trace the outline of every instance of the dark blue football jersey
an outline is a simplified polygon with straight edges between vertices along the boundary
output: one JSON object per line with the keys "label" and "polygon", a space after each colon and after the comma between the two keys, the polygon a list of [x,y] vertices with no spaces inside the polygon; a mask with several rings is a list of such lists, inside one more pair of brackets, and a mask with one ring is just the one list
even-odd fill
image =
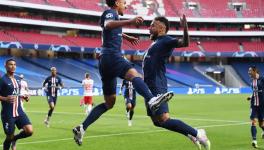
{"label": "dark blue football jersey", "polygon": [[251,106],[263,106],[264,104],[264,77],[262,76],[263,77],[259,77],[259,79],[256,79],[252,80],[251,86],[253,91],[252,97],[251,100]]}
{"label": "dark blue football jersey", "polygon": [[20,91],[21,86],[20,83],[20,77],[16,76],[13,78],[10,77],[5,74],[5,75],[0,78],[0,95],[4,97],[10,96],[12,95],[17,97],[13,103],[2,101],[1,100],[2,108],[1,114],[2,116],[11,117],[17,117],[23,114],[24,114],[23,110],[21,106]]}
{"label": "dark blue football jersey", "polygon": [[63,85],[61,78],[57,76],[55,77],[50,76],[48,77],[47,77],[43,83],[43,87],[47,87],[47,96],[57,97],[57,93],[58,87]]}
{"label": "dark blue football jersey", "polygon": [[166,71],[166,69],[165,64],[169,57],[172,53],[174,48],[178,47],[178,39],[165,35],[166,36],[161,36],[156,39],[152,44],[144,56],[143,63],[144,80],[146,84],[150,87],[160,88],[163,89],[167,89],[167,80],[165,75]]}
{"label": "dark blue football jersey", "polygon": [[123,80],[122,87],[125,87],[124,96],[125,97],[131,99],[135,99],[136,95],[136,91],[134,87],[133,86],[132,82],[131,81]]}
{"label": "dark blue football jersey", "polygon": [[121,54],[122,36],[122,27],[117,28],[113,29],[106,29],[105,27],[105,23],[108,21],[120,20],[118,15],[117,11],[113,9],[109,9],[109,10],[104,11],[102,15],[101,16],[100,21],[100,25],[102,28],[102,43],[103,41],[102,50],[101,54]]}

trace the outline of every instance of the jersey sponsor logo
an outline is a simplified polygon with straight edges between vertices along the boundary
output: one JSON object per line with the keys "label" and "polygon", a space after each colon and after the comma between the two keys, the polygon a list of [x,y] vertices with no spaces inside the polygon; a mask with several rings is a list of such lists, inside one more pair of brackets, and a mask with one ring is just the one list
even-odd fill
{"label": "jersey sponsor logo", "polygon": [[108,13],[107,15],[106,13],[106,18],[113,18],[113,14],[112,13]]}
{"label": "jersey sponsor logo", "polygon": [[17,87],[15,90],[14,88],[12,95],[19,95],[19,89]]}

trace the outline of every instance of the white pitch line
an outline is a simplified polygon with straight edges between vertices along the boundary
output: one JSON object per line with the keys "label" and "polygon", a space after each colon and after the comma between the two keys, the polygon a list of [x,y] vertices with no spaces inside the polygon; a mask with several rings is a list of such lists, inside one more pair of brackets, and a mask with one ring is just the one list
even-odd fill
{"label": "white pitch line", "polygon": [[[85,139],[95,138],[108,137],[118,136],[127,135],[144,134],[151,133],[165,132],[169,132],[168,130],[163,129],[161,130],[147,131],[135,132],[121,133],[109,134],[101,135],[89,136],[83,138]],[[17,143],[17,144],[22,145],[32,144],[47,143],[62,141],[74,140],[72,139],[74,138],[65,138],[61,139],[47,140],[39,141],[25,142],[21,143]],[[224,124],[210,125],[209,125],[194,127],[197,128],[206,128],[219,127],[232,126],[236,126],[250,124],[249,122],[243,122],[241,123]],[[3,146],[1,145],[0,145],[1,147]]]}
{"label": "white pitch line", "polygon": [[[186,120],[201,121],[215,122],[219,122],[234,123],[240,123],[245,121],[232,120],[228,120],[214,119],[199,119],[195,118],[181,117],[172,117],[174,118]],[[84,113],[80,113],[66,112],[53,112],[53,114],[58,114],[73,115],[82,115],[82,117]],[[26,111],[26,113],[36,113],[45,114],[48,112],[40,111]],[[112,116],[121,117],[119,116],[123,117],[125,115],[117,114],[105,114],[102,116]],[[135,115],[139,118],[148,118],[148,116],[144,115]]]}
{"label": "white pitch line", "polygon": [[178,119],[188,120],[199,121],[208,121],[212,122],[210,121],[215,122],[220,122],[235,123],[242,123],[246,121],[242,121],[228,120],[214,119],[201,119],[193,118],[179,117]]}

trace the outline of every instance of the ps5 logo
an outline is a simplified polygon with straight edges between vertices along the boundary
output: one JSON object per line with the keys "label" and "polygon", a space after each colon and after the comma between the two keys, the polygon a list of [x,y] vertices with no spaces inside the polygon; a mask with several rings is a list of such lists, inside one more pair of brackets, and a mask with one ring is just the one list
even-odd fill
{"label": "ps5 logo", "polygon": [[189,88],[188,92],[186,93],[190,95],[195,94],[205,94],[205,89],[203,88]]}
{"label": "ps5 logo", "polygon": [[239,88],[221,88],[217,87],[215,90],[214,94],[237,94],[241,93]]}

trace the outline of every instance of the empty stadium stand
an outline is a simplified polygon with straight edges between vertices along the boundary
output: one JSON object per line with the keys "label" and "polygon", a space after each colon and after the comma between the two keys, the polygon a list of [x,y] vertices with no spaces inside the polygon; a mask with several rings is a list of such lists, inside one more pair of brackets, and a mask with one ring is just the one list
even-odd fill
{"label": "empty stadium stand", "polygon": [[[162,0],[157,1],[147,0],[142,1],[134,0],[128,0],[128,7],[127,14],[146,15],[155,15],[155,11],[160,11],[159,14],[169,16],[175,17],[176,16],[180,16],[181,14],[185,14],[189,17],[217,17],[224,18],[222,17],[233,18],[237,17],[236,11],[227,5],[231,2],[239,2],[245,4],[246,8],[241,10],[243,17],[264,17],[264,11],[263,7],[264,3],[262,0],[235,0],[231,1],[227,0],[216,1],[212,0],[188,0],[184,1]],[[106,8],[104,3],[99,0],[92,1],[82,0],[69,0],[65,1],[57,0],[23,0],[25,2],[29,3],[33,3],[47,5],[64,7],[71,8],[82,9],[87,10],[102,11]],[[188,9],[187,3],[195,3],[197,6],[197,10],[193,9]],[[147,6],[145,5],[151,3]],[[18,1],[23,1],[21,0],[17,0]],[[139,10],[143,10],[142,12]],[[154,6],[154,11],[153,9]]]}
{"label": "empty stadium stand", "polygon": [[[30,87],[33,88],[41,87],[43,82],[46,77],[50,75],[50,67],[54,66],[57,68],[58,74],[62,79],[66,87],[81,87],[81,82],[86,72],[89,72],[92,78],[95,82],[95,87],[101,87],[101,81],[97,66],[98,66],[98,61],[94,59],[88,59],[82,60],[78,59],[69,59],[61,58],[55,59],[33,58],[24,57],[22,58],[15,58],[17,62],[17,74],[23,74],[28,82]],[[216,84],[206,78],[193,69],[193,65],[190,63],[182,63],[178,64],[168,64],[167,67],[168,67],[166,75],[168,79],[168,87],[195,87],[196,84],[203,85],[212,86]],[[0,56],[0,64],[4,64],[4,61],[11,56]],[[137,65],[135,66],[138,71],[141,72],[141,64],[136,63]],[[5,72],[4,65],[0,65],[0,70],[2,73]],[[118,84],[121,84],[121,79],[118,79]]]}
{"label": "empty stadium stand", "polygon": [[197,84],[205,86],[216,86],[216,83],[215,83],[210,80],[206,78],[202,75],[196,71],[195,72],[194,67],[192,63],[178,63],[176,64],[168,64],[166,65],[167,69],[167,72],[166,77],[170,79],[178,82],[189,87],[195,87],[196,83]]}
{"label": "empty stadium stand", "polygon": [[[17,75],[24,74],[25,78],[27,81],[29,85],[29,87],[33,88],[42,87],[42,84],[46,77],[50,75],[50,70],[48,67],[44,68],[37,65],[35,65],[29,62],[22,58],[15,58],[15,59],[17,62],[17,66],[16,73]],[[70,79],[63,76],[59,76],[63,78],[62,79],[66,87],[80,87],[80,83],[76,81]],[[0,69],[2,73],[1,74],[5,72],[4,63],[6,59],[12,57],[10,56],[0,56]],[[60,73],[60,69],[58,69],[59,75]]]}

